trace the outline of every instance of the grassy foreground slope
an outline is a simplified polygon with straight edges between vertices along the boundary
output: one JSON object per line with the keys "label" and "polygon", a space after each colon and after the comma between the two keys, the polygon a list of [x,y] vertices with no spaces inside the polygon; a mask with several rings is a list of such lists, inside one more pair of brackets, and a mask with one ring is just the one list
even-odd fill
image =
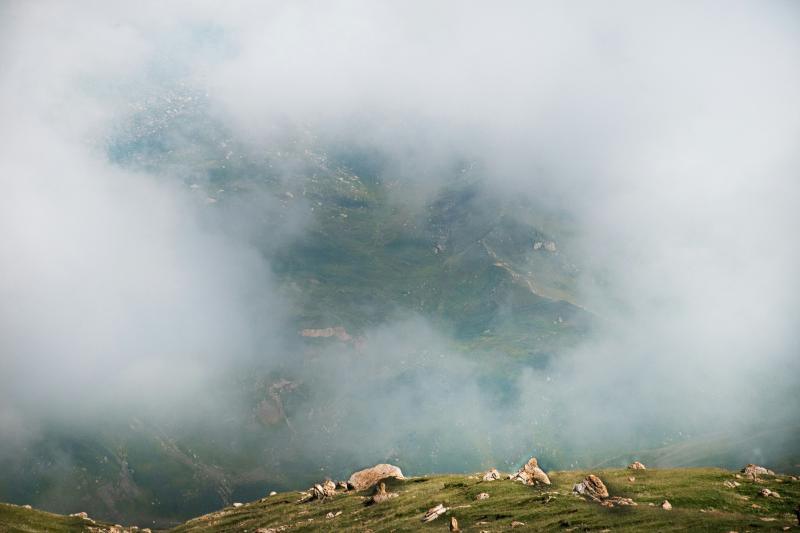
{"label": "grassy foreground slope", "polygon": [[[607,508],[571,494],[571,487],[590,472],[578,471],[550,472],[552,487],[536,488],[507,480],[485,482],[476,475],[440,475],[388,481],[386,489],[399,493],[398,497],[377,505],[365,505],[371,491],[341,493],[323,501],[301,502],[303,495],[298,492],[280,493],[236,508],[231,507],[196,518],[171,530],[175,533],[192,532],[234,532],[269,533],[281,531],[392,531],[447,530],[450,516],[455,516],[462,531],[504,531],[512,528],[512,522],[522,522],[512,529],[516,531],[778,531],[798,528],[794,510],[800,500],[800,481],[789,476],[765,476],[755,482],[726,470],[708,468],[631,470],[620,469],[592,471],[603,479],[611,495],[632,498],[638,505]],[[88,526],[67,518],[4,504],[0,509],[0,531],[89,531]],[[446,514],[425,525],[420,520],[426,510],[439,504],[449,508]],[[780,493],[780,498],[758,496],[763,487]],[[476,496],[484,491],[490,495],[488,499],[476,501]],[[669,500],[673,510],[662,510],[661,502]],[[735,481],[741,485],[732,488],[724,486],[726,481]],[[104,527],[95,527],[94,531],[109,531]],[[342,512],[333,518],[327,517]]]}

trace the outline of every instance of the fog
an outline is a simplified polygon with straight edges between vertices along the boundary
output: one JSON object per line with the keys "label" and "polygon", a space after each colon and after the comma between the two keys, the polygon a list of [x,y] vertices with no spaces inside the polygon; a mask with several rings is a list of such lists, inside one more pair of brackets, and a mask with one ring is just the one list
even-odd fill
{"label": "fog", "polygon": [[[727,459],[784,461],[797,455],[800,371],[800,239],[800,179],[800,8],[792,2],[560,3],[386,2],[150,3],[134,6],[87,1],[75,4],[6,2],[0,11],[0,457],[13,457],[58,422],[94,429],[112,418],[186,419],[200,432],[225,432],[240,405],[217,389],[254,369],[295,379],[307,388],[286,441],[265,452],[271,465],[290,465],[305,480],[323,472],[334,477],[378,459],[395,461],[411,473],[513,465],[535,452],[558,468],[603,461],[688,438],[778,430],[764,442],[748,442]],[[414,312],[367,329],[363,353],[342,345],[325,345],[308,361],[299,356],[290,318],[296,303],[275,278],[272,252],[304,235],[314,216],[306,199],[285,203],[258,187],[218,207],[205,193],[215,182],[203,171],[207,145],[255,161],[300,137],[325,146],[355,147],[380,153],[382,174],[398,181],[393,201],[422,206],[434,198],[456,161],[472,161],[489,191],[562,213],[574,223],[569,245],[581,264],[577,299],[598,321],[589,336],[542,371],[498,357],[494,385],[483,379],[495,364],[460,351],[448,333]],[[198,126],[167,137],[168,156],[130,148],[165,130],[177,116],[196,117]],[[300,157],[268,171],[289,188],[306,164]],[[226,131],[224,147],[206,131]]]}

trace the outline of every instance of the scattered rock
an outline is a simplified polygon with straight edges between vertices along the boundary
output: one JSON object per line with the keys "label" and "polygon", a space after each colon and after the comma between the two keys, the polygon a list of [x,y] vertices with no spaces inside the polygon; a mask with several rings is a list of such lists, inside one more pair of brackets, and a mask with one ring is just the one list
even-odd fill
{"label": "scattered rock", "polygon": [[335,513],[331,511],[332,512],[328,512],[325,517],[327,519],[332,519],[337,517],[341,515],[342,513],[342,511],[338,511]]}
{"label": "scattered rock", "polygon": [[447,508],[442,504],[438,504],[438,505],[428,510],[423,517],[421,522],[430,522],[434,520],[446,512]]}
{"label": "scattered rock", "polygon": [[346,481],[339,481],[337,484],[337,488],[345,491],[349,490],[349,487]]}
{"label": "scattered rock", "polygon": [[596,501],[608,498],[609,494],[606,487],[600,478],[590,473],[583,481],[573,486],[573,492],[582,496],[586,496]]}
{"label": "scattered rock", "polygon": [[385,483],[381,482],[376,488],[375,492],[371,498],[365,503],[368,505],[377,504],[385,502],[392,498],[398,497],[400,495],[397,493],[390,493],[386,491]]}
{"label": "scattered rock", "polygon": [[87,520],[91,520],[86,512],[79,512],[77,513],[73,513],[68,516],[73,517],[78,517]]}
{"label": "scattered rock", "polygon": [[239,502],[235,502],[231,505],[235,508],[239,508],[243,506],[244,504]]}
{"label": "scattered rock", "polygon": [[379,464],[372,467],[353,473],[348,480],[348,485],[357,491],[364,490],[373,486],[383,479],[390,478],[405,479],[400,469],[390,464]]}
{"label": "scattered rock", "polygon": [[612,497],[608,499],[607,498],[606,503],[610,503],[614,505],[627,506],[636,506],[638,505],[635,501],[630,498],[618,497]]}
{"label": "scattered rock", "polygon": [[270,491],[269,496],[273,496],[277,495],[277,492],[275,491]]}
{"label": "scattered rock", "polygon": [[668,500],[663,500],[665,501],[661,504],[661,508],[668,511],[672,510],[672,506]]}
{"label": "scattered rock", "polygon": [[741,485],[737,482],[728,480],[722,483],[727,488],[735,488]]}
{"label": "scattered rock", "polygon": [[781,497],[778,493],[767,488],[763,488],[759,491],[758,495],[764,497],[768,497],[781,498]]}
{"label": "scattered rock", "polygon": [[545,472],[538,466],[538,460],[533,456],[527,463],[514,474],[510,476],[510,479],[516,481],[520,481],[528,485],[534,485],[539,484],[550,485],[551,483],[549,478]]}
{"label": "scattered rock", "polygon": [[629,478],[628,476],[628,481],[632,483],[633,482],[635,482],[635,477],[631,476]]}
{"label": "scattered rock", "polygon": [[482,476],[483,481],[490,481],[497,480],[501,478],[501,474],[499,472],[496,468],[493,468],[484,473],[483,478]]}
{"label": "scattered rock", "polygon": [[511,523],[511,527],[513,528],[520,527],[524,527],[526,524],[524,522],[518,521],[512,521]]}
{"label": "scattered rock", "polygon": [[449,530],[452,532],[456,532],[460,531],[457,519],[453,516],[452,515],[450,519]]}
{"label": "scattered rock", "polygon": [[475,498],[477,500],[484,500],[489,498],[490,496],[488,493],[484,492],[477,494]]}
{"label": "scattered rock", "polygon": [[644,464],[639,461],[635,461],[629,465],[627,469],[640,470],[646,470],[646,466]]}
{"label": "scattered rock", "polygon": [[757,465],[753,464],[748,464],[740,471],[744,474],[752,477],[756,477],[759,475],[775,475],[774,472],[762,466]]}
{"label": "scattered rock", "polygon": [[336,484],[329,479],[327,479],[323,482],[315,485],[309,489],[310,493],[310,499],[323,500],[326,498],[334,496],[336,493]]}
{"label": "scattered rock", "polygon": [[32,506],[30,504],[26,504],[21,506],[23,507],[21,508],[28,509],[32,509]]}
{"label": "scattered rock", "polygon": [[323,338],[334,337],[339,340],[345,342],[352,340],[352,336],[341,326],[332,327],[317,329],[304,329],[299,332],[301,336],[312,338]]}

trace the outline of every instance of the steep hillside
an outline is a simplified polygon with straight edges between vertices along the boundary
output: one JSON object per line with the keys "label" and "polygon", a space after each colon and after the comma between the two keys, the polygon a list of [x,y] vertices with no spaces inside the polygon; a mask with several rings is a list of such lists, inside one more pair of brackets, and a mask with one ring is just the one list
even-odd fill
{"label": "steep hillside", "polygon": [[[264,149],[239,143],[203,109],[201,96],[177,92],[160,104],[136,107],[105,148],[111,161],[129,170],[157,173],[198,206],[203,223],[250,245],[270,266],[287,315],[277,331],[270,330],[269,346],[249,365],[233,365],[218,376],[193,416],[135,411],[101,420],[100,428],[50,421],[31,445],[0,459],[0,469],[13,474],[0,480],[0,499],[46,505],[49,510],[68,512],[78,508],[115,521],[141,519],[164,526],[232,502],[257,496],[265,484],[286,490],[311,481],[297,442],[310,438],[293,420],[303,417],[309,425],[326,425],[327,433],[313,437],[321,450],[305,451],[319,457],[317,467],[333,472],[352,466],[352,458],[326,450],[325,440],[342,440],[347,426],[332,427],[349,409],[319,392],[330,387],[325,361],[363,359],[379,366],[384,348],[366,338],[382,326],[418,317],[447,341],[446,350],[475,361],[485,387],[502,399],[510,396],[508,379],[525,369],[544,371],[559,353],[581,341],[594,317],[579,305],[576,284],[579,268],[569,249],[569,221],[530,201],[499,196],[485,186],[480,171],[467,161],[443,172],[434,187],[394,174],[381,155],[333,146],[300,131]],[[419,437],[402,449],[393,444],[381,453],[408,458],[420,470],[448,468],[446,454],[433,458],[427,450],[432,444]],[[423,364],[425,347],[413,347],[405,355]],[[409,375],[389,376],[385,379],[411,379]],[[475,452],[476,468],[483,452]]]}

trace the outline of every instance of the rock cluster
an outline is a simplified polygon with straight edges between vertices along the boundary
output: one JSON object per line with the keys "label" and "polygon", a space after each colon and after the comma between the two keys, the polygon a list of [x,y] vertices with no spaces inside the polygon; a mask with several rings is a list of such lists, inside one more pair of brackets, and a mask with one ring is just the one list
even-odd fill
{"label": "rock cluster", "polygon": [[573,485],[573,494],[585,497],[600,504],[605,507],[626,506],[637,506],[638,504],[630,498],[615,496],[610,496],[607,488],[601,479],[593,474],[589,474],[579,483]]}
{"label": "rock cluster", "polygon": [[551,484],[550,480],[546,473],[538,466],[538,460],[533,456],[527,463],[514,474],[513,474],[508,478],[515,481],[520,481],[528,485],[534,485],[538,484],[549,485]]}
{"label": "rock cluster", "polygon": [[484,474],[482,478],[483,481],[492,481],[497,480],[501,478],[501,474],[499,472],[496,468],[493,468],[484,473]]}
{"label": "rock cluster", "polygon": [[600,478],[590,473],[583,481],[573,486],[573,493],[587,497],[593,500],[598,501],[608,498],[609,494],[607,488]]}
{"label": "rock cluster", "polygon": [[383,479],[390,478],[405,479],[400,468],[390,464],[379,464],[372,467],[358,471],[352,474],[348,481],[349,487],[357,491],[364,490],[373,486]]}
{"label": "rock cluster", "polygon": [[758,495],[762,497],[769,497],[780,498],[782,497],[778,493],[767,488],[763,488],[759,491]]}
{"label": "rock cluster", "polygon": [[774,472],[762,466],[757,465],[753,464],[747,464],[741,471],[743,474],[755,477],[759,475],[775,475]]}
{"label": "rock cluster", "polygon": [[323,500],[326,498],[334,496],[336,493],[336,484],[332,480],[328,479],[322,483],[316,484],[310,489],[312,499]]}

